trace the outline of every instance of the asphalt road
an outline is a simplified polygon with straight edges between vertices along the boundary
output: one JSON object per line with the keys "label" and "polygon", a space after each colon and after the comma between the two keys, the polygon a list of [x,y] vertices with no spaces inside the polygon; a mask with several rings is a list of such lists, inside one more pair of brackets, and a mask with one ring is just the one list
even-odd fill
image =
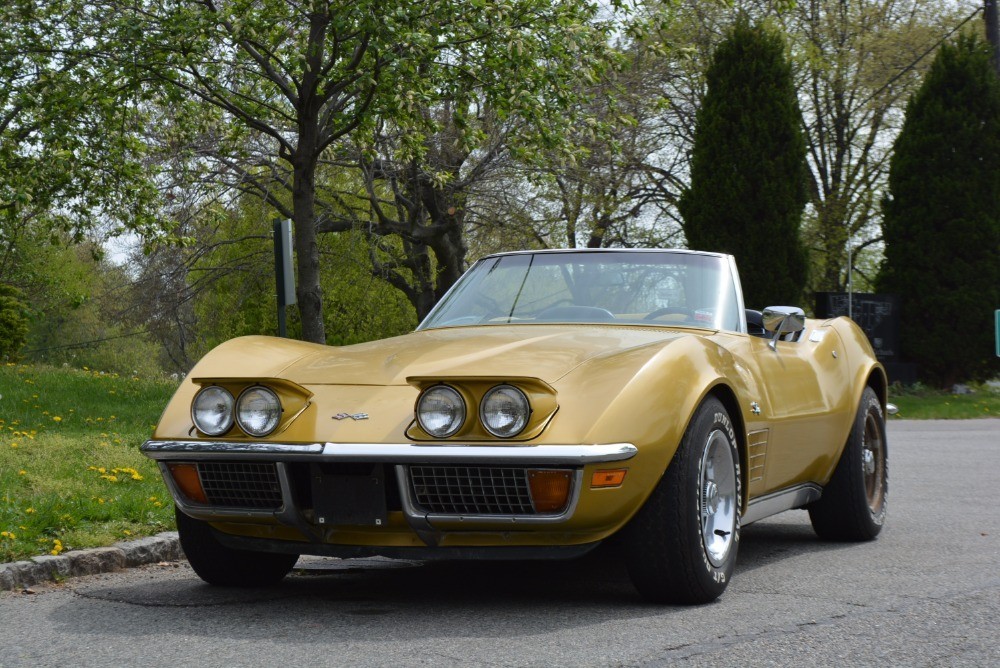
{"label": "asphalt road", "polygon": [[823,543],[814,537],[804,511],[793,511],[745,528],[736,573],[727,593],[715,604],[690,608],[653,606],[640,601],[617,563],[600,554],[574,562],[495,564],[414,563],[383,560],[310,560],[306,571],[266,590],[221,590],[202,584],[185,564],[159,565],[36,588],[34,594],[0,593],[0,666],[310,666],[508,666],[656,666],[676,663],[697,666],[835,665],[998,666],[1000,662],[1000,420],[890,423],[890,506],[888,523],[877,542],[853,545]]}

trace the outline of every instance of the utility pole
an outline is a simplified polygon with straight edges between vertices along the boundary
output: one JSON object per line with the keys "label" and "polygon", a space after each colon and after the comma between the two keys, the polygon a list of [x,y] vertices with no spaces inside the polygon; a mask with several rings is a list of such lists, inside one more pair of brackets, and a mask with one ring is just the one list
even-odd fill
{"label": "utility pole", "polygon": [[986,37],[992,49],[992,54],[991,61],[996,72],[1000,76],[1000,20],[998,20],[998,11],[997,4],[998,0],[984,0],[984,17]]}

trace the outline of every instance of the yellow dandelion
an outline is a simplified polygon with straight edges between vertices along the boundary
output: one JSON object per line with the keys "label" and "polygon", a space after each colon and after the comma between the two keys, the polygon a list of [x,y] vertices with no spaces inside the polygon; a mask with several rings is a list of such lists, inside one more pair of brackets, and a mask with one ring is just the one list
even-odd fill
{"label": "yellow dandelion", "polygon": [[132,532],[131,531],[126,529],[127,530],[123,530],[123,534],[127,536],[131,536],[132,534]]}
{"label": "yellow dandelion", "polygon": [[16,540],[16,536],[14,533],[7,531],[2,531],[4,532],[0,532],[0,537],[13,541],[14,540]]}
{"label": "yellow dandelion", "polygon": [[25,509],[25,513],[28,514],[33,514],[37,511],[33,508],[30,507]]}
{"label": "yellow dandelion", "polygon": [[27,472],[23,469],[18,471],[18,475],[24,476]]}
{"label": "yellow dandelion", "polygon": [[62,417],[60,416],[53,416],[52,420],[56,422],[60,422],[62,421]]}

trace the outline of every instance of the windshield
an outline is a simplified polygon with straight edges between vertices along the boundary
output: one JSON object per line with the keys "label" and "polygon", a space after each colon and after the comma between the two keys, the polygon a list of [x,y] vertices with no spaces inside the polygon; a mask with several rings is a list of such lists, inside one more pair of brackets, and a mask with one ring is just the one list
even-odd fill
{"label": "windshield", "polygon": [[741,322],[734,280],[726,257],[678,252],[591,251],[587,252],[528,253],[494,256],[483,259],[469,270],[420,325],[419,329],[460,326],[544,323],[615,323],[686,326],[739,331]]}

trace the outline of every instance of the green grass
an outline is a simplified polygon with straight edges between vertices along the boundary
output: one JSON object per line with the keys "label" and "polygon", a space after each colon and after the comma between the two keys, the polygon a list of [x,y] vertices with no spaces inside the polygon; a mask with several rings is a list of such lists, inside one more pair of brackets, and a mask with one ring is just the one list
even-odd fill
{"label": "green grass", "polygon": [[955,394],[950,392],[930,389],[919,385],[909,387],[892,387],[889,393],[889,401],[897,405],[899,412],[895,419],[960,419],[1000,417],[1000,391],[985,385],[975,385],[970,387],[974,390],[971,394]]}
{"label": "green grass", "polygon": [[177,384],[171,381],[120,376],[83,370],[7,364],[0,367],[0,562],[67,550],[109,545],[117,541],[153,534],[173,527],[172,503],[154,463],[140,454],[139,447],[149,435]]}

